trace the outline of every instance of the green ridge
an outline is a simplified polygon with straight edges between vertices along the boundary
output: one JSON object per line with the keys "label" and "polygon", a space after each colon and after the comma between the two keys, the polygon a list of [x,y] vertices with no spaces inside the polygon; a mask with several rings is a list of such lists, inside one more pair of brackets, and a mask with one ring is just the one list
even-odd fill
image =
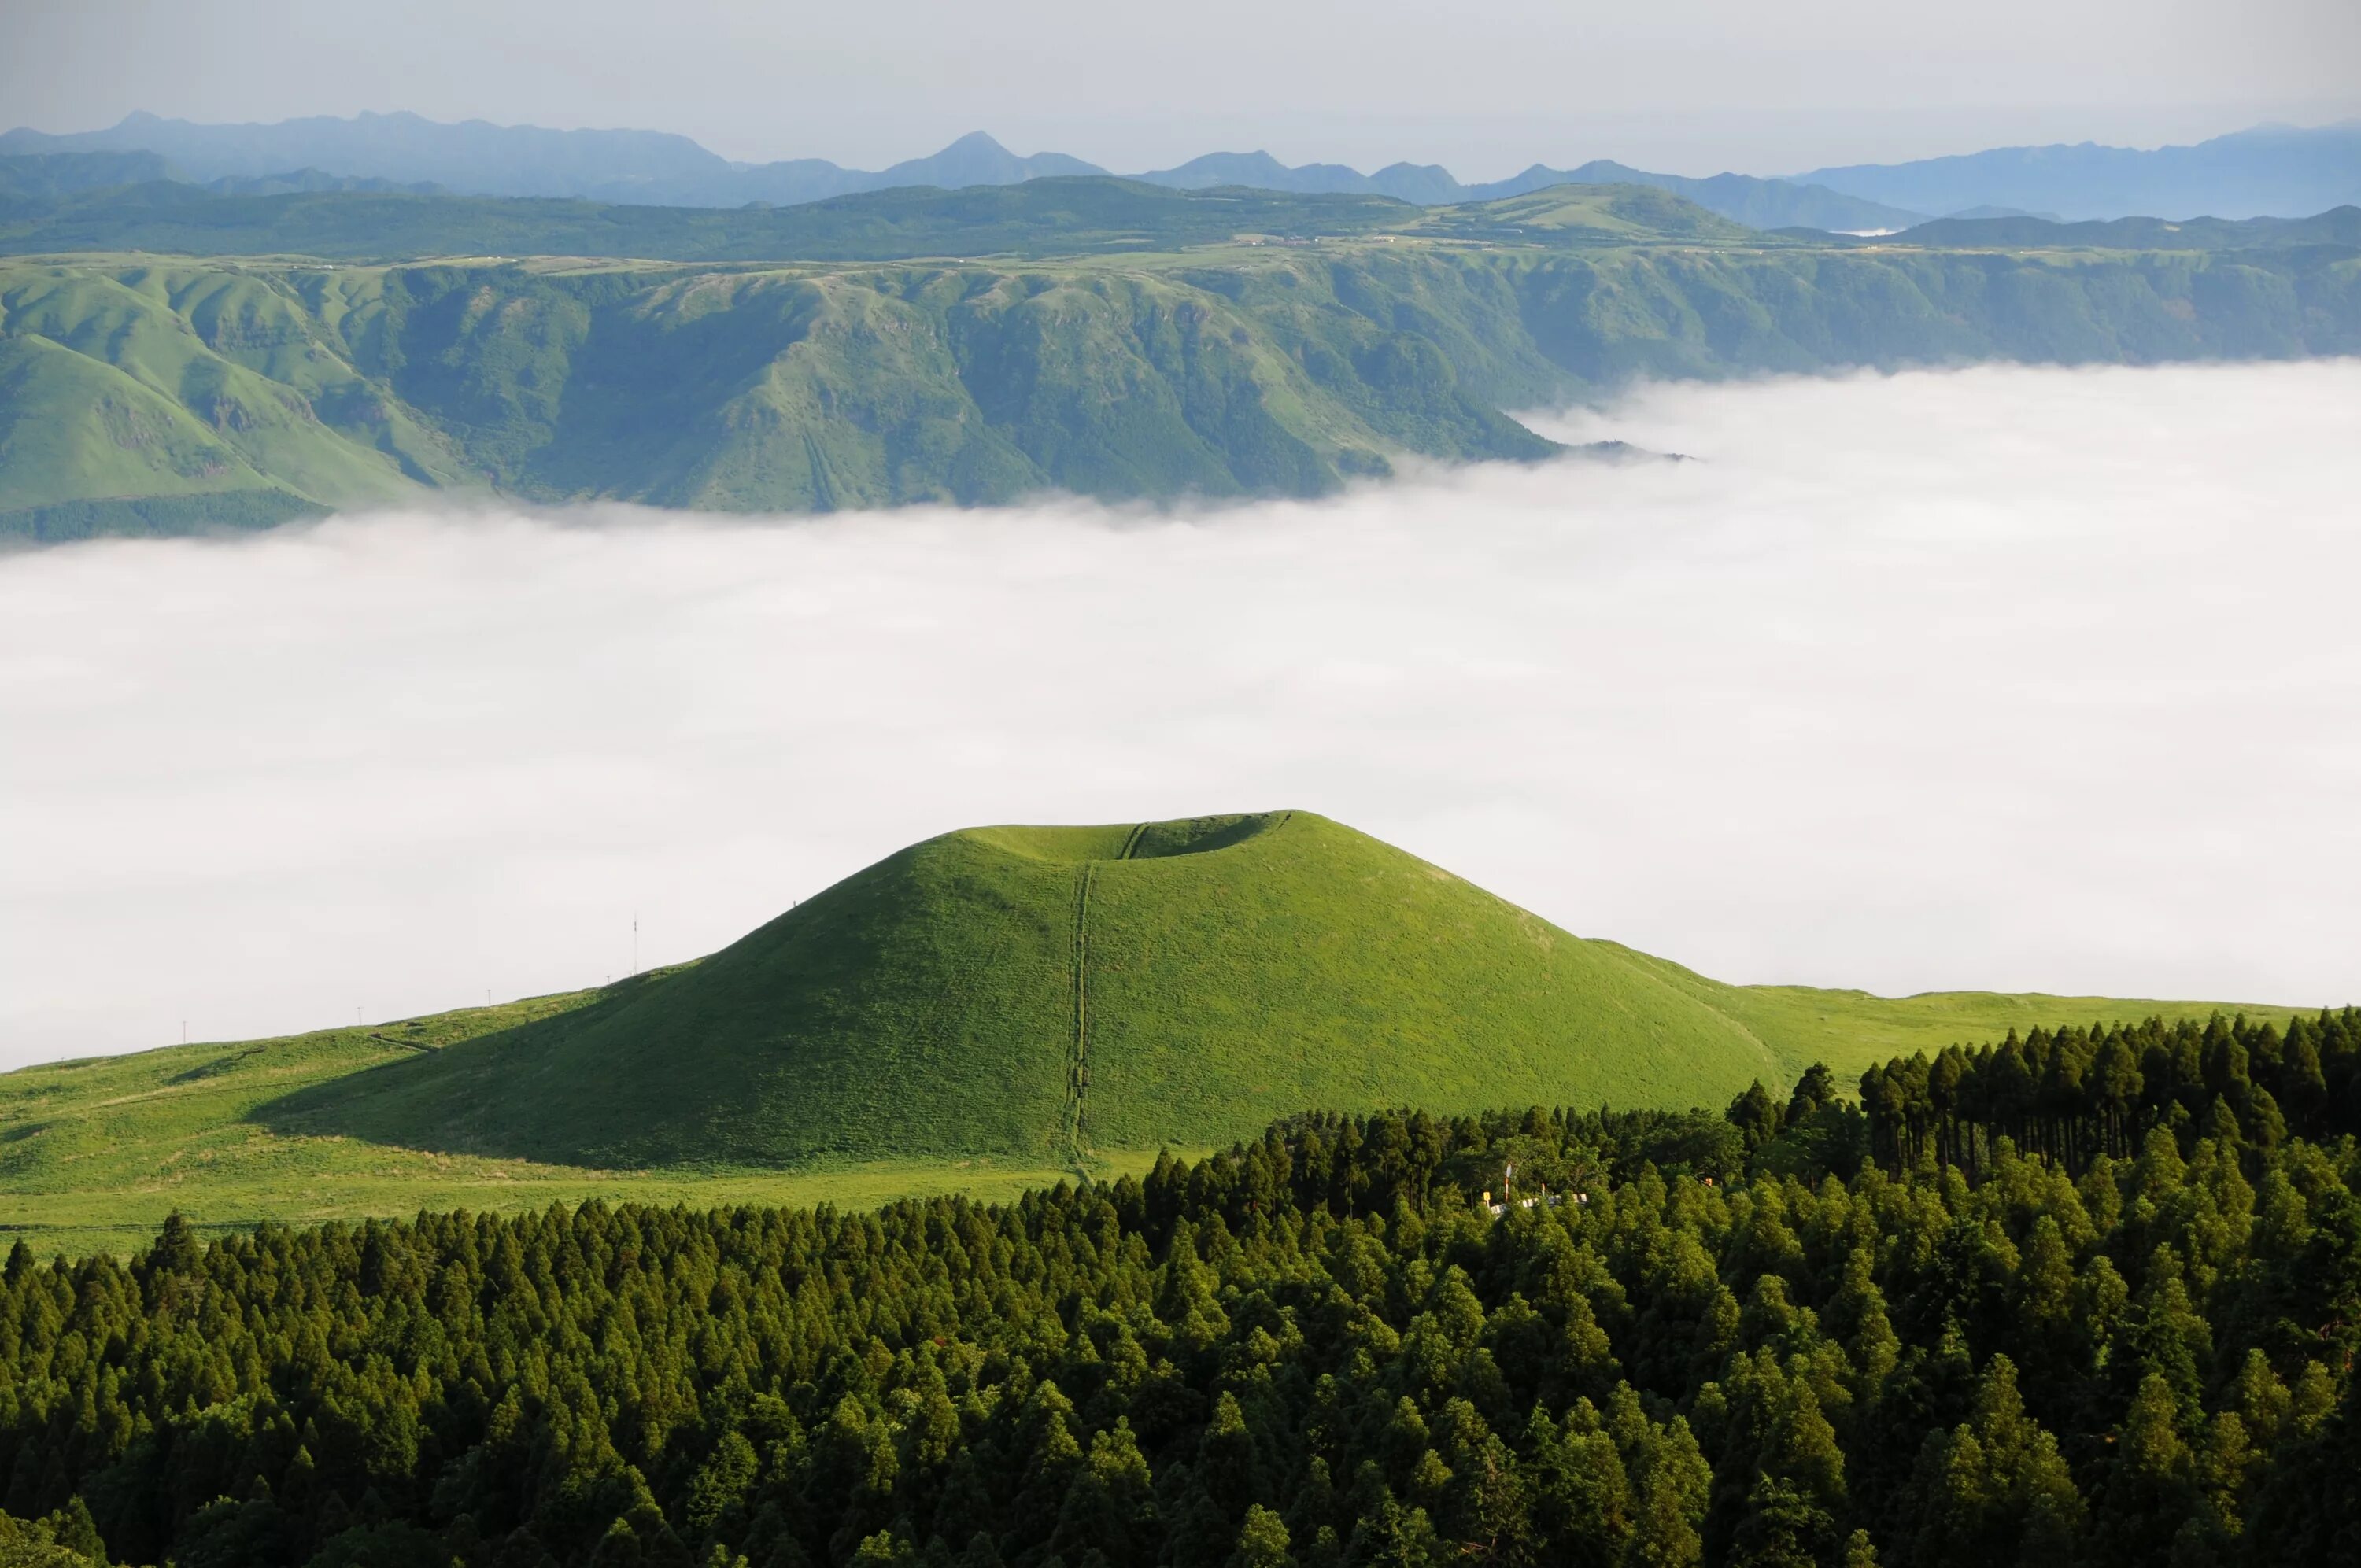
{"label": "green ridge", "polygon": [[1186,192],[1110,177],[1072,177],[950,191],[912,186],[779,207],[684,208],[584,201],[320,191],[255,196],[219,194],[166,182],[10,199],[0,191],[0,255],[121,249],[191,255],[301,255],[339,259],[538,255],[719,262],[887,260],[933,257],[1053,257],[1169,250],[1247,238],[1293,242],[1387,234],[1491,244],[1507,238],[1563,247],[1658,242],[1782,244],[1664,190],[1639,184],[1565,185],[1502,200],[1424,208],[1375,194],[1285,193],[1234,187]]}
{"label": "green ridge", "polygon": [[2235,1010],[2216,1004],[1958,992],[1888,1000],[1856,992],[1726,985],[1614,943],[1576,938],[1430,864],[1317,815],[1299,811],[1086,828],[993,827],[928,839],[853,875],[707,959],[603,989],[393,1025],[236,1045],[200,1045],[0,1074],[0,1224],[87,1245],[121,1245],[175,1206],[213,1226],[457,1205],[502,1209],[602,1193],[666,1201],[875,1201],[905,1192],[1011,1190],[1079,1168],[1096,1175],[1139,1168],[1158,1149],[1223,1146],[1294,1111],[1421,1106],[1439,1113],[1542,1104],[1678,1107],[1725,1102],[1752,1080],[1784,1084],[1817,1058],[1849,1080],[1872,1060],[2038,1025]]}
{"label": "green ridge", "polygon": [[1967,248],[1796,242],[1748,233],[1661,192],[1575,186],[1433,215],[1396,234],[1351,233],[1302,246],[1211,239],[1179,249],[1044,258],[702,266],[546,260],[373,266],[100,256],[0,261],[0,534],[38,539],[266,524],[298,513],[486,488],[552,503],[606,497],[672,508],[789,511],[934,502],[989,505],[1056,488],[1105,499],[1322,494],[1409,454],[1442,460],[1540,458],[1558,450],[1500,411],[1576,400],[1630,380],[1969,362],[2127,363],[2361,353],[2361,253],[2350,236],[2253,249]]}

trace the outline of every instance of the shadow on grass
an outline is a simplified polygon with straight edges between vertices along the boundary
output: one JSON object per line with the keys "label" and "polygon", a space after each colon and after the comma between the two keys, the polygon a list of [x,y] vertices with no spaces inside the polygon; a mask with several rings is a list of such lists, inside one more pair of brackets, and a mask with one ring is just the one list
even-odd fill
{"label": "shadow on grass", "polygon": [[251,1108],[241,1120],[283,1137],[342,1137],[408,1151],[596,1168],[644,1164],[561,1111],[544,1114],[532,1085],[555,1069],[560,1047],[574,1035],[654,1000],[679,978],[678,971],[654,971],[614,983],[586,1006],[433,1047],[378,1035],[382,1043],[419,1053],[305,1086]]}

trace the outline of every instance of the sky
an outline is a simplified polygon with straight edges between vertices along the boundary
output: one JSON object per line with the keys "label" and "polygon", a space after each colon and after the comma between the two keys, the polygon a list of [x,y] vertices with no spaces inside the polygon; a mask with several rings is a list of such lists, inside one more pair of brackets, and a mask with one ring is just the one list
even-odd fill
{"label": "sky", "polygon": [[984,128],[1018,151],[1061,150],[1124,171],[1170,165],[1208,150],[1267,148],[1288,161],[1441,162],[1469,181],[1606,157],[1671,172],[1782,174],[1839,162],[1890,161],[1999,145],[2092,139],[2136,147],[2194,139],[2270,119],[2313,125],[2361,114],[2361,5],[2332,0],[1984,0],[1972,12],[1879,0],[1496,0],[1478,7],[1381,0],[1196,0],[1183,6],[1111,5],[1104,0],[882,0],[858,6],[754,0],[409,0],[399,7],[321,0],[13,0],[0,69],[0,122],[57,132],[99,128],[137,109],[197,120],[242,121],[407,109],[434,118],[675,130],[737,159],[818,157],[873,169]]}
{"label": "sky", "polygon": [[379,513],[235,541],[109,542],[0,558],[0,1064],[368,1021],[586,985],[713,949],[857,868],[931,833],[992,821],[1104,822],[1279,807],[1316,809],[1400,845],[1582,934],[1611,937],[1724,979],[1914,990],[1969,988],[2317,1004],[2361,1001],[2361,657],[2340,587],[2361,577],[2361,360],[2135,369],[2005,368],[1642,389],[1601,411],[1534,420],[1568,438],[1620,437],[1693,461],[1432,469],[1329,500],[1150,513],[1079,504],[763,521],[595,510]]}

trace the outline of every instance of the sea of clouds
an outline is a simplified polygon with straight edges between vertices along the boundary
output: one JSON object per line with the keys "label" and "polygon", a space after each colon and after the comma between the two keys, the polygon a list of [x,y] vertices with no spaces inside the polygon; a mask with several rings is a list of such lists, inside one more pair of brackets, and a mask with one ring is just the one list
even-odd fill
{"label": "sea of clouds", "polygon": [[1978,988],[2317,1003],[2361,999],[2361,361],[2127,370],[2004,368],[1642,390],[1606,411],[1534,422],[1574,440],[1613,436],[1697,460],[1428,471],[1322,502],[1126,513],[1078,503],[750,521],[612,509],[377,513],[233,541],[95,543],[0,559],[0,1066],[75,1055],[390,1017],[609,980],[642,965],[704,953],[904,843],[964,824],[1134,819],[1284,806],[1323,811],[1413,850],[1583,934],[1609,936],[1723,978],[1910,990]]}

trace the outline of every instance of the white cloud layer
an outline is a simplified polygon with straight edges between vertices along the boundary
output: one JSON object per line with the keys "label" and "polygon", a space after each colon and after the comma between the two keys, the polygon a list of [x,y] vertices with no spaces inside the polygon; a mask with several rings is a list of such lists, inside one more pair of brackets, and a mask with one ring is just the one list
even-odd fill
{"label": "white cloud layer", "polygon": [[2096,371],[2005,368],[1650,391],[1565,425],[1705,461],[1437,472],[1334,499],[1155,518],[1068,505],[751,523],[629,511],[375,515],[236,542],[104,543],[0,559],[0,1066],[196,1038],[236,1038],[597,982],[643,963],[705,952],[901,843],[967,823],[1127,819],[1287,805],[1323,811],[1405,846],[1585,934],[1609,935],[1731,980],[2334,1002],[2361,998],[2361,656],[2351,601],[2361,569],[2361,362]]}

